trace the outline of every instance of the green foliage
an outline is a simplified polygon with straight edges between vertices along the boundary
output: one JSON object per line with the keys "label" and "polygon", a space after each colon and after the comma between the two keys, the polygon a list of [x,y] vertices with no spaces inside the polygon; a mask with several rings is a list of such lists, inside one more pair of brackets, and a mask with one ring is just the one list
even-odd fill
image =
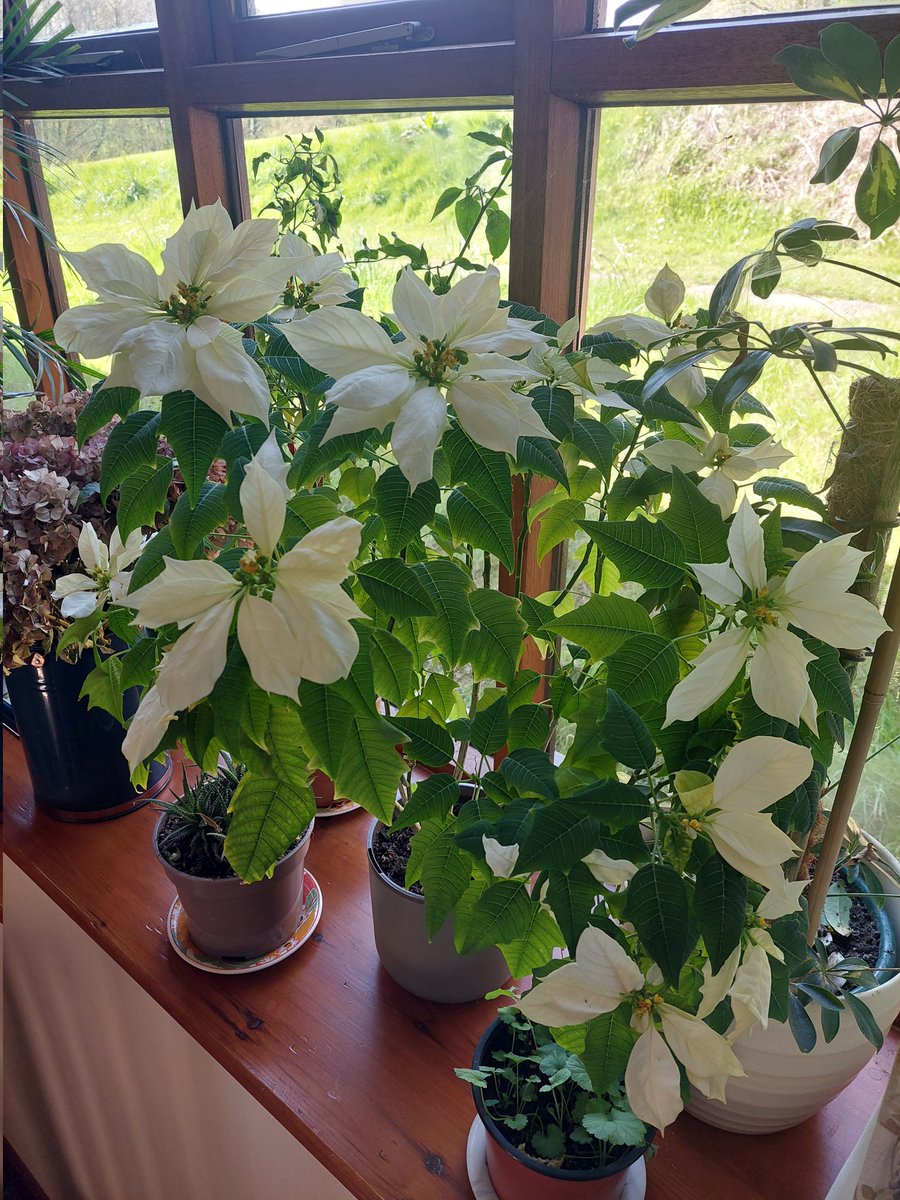
{"label": "green foliage", "polygon": [[856,214],[869,228],[872,239],[877,238],[900,220],[900,163],[886,139],[887,133],[900,131],[900,107],[896,102],[900,87],[896,62],[900,57],[900,37],[886,48],[883,61],[877,42],[867,33],[846,20],[828,26],[820,33],[820,48],[798,45],[785,46],[774,58],[786,68],[796,86],[815,95],[859,105],[868,113],[874,113],[876,120],[840,129],[827,138],[821,149],[818,167],[810,182],[816,184],[832,184],[852,165],[859,146],[861,129],[875,125],[877,134],[858,182],[855,197]]}
{"label": "green foliage", "polygon": [[[610,1078],[599,1088],[585,1058],[562,1048],[544,1027],[533,1024],[513,1009],[499,1009],[502,1024],[490,1047],[490,1058],[473,1069],[456,1069],[456,1075],[479,1090],[494,1121],[507,1129],[510,1143],[540,1161],[557,1163],[568,1169],[596,1169],[613,1164],[622,1147],[639,1146],[647,1139],[647,1128],[630,1110],[621,1085],[621,1071],[615,1076],[610,1069],[616,1057],[615,1051],[604,1056],[598,1037],[590,1059],[598,1068],[604,1058],[608,1069],[596,1073]],[[617,1031],[622,1047],[627,1036]]]}

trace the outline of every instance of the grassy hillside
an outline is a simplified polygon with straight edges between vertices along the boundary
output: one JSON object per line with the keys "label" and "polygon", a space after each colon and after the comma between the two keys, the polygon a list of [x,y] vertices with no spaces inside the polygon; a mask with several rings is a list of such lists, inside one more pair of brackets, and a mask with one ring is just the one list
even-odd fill
{"label": "grassy hillside", "polygon": [[[852,194],[858,172],[830,189],[808,186],[823,137],[846,122],[840,104],[610,110],[602,115],[599,172],[587,321],[636,308],[658,268],[666,261],[689,283],[688,304],[703,304],[721,273],[742,254],[760,248],[777,228],[801,216],[820,215],[852,221]],[[430,224],[434,202],[446,186],[459,183],[483,160],[485,148],[464,135],[472,129],[499,126],[503,114],[461,114],[429,119],[417,114],[328,128],[327,143],[341,165],[346,196],[343,241],[347,249],[394,230],[407,240],[426,243],[434,261],[452,252],[459,240],[449,213]],[[171,150],[71,163],[71,171],[54,173],[52,207],[58,235],[66,248],[83,249],[102,241],[121,241],[156,262],[164,239],[180,222],[180,202]],[[755,310],[772,326],[805,317],[860,321],[873,326],[899,327],[896,292],[861,275],[831,267],[798,268],[774,298]],[[779,363],[770,369],[757,393],[777,414],[780,436],[797,458],[785,469],[817,490],[824,483],[840,430],[801,370]],[[874,760],[867,773],[859,818],[900,847],[900,817],[890,802],[900,782],[900,754],[895,746]],[[864,239],[854,252],[854,262],[900,277],[900,235],[895,231],[870,244]],[[372,312],[388,308],[395,265],[381,264],[361,269]],[[252,211],[257,214],[269,197],[267,168],[251,184]],[[894,702],[881,720],[880,742],[900,733],[900,715]],[[845,371],[833,379],[832,393],[843,409],[852,375]],[[248,160],[277,144],[277,137],[248,140]],[[69,273],[70,302],[86,302],[90,293]],[[279,125],[292,134],[312,130],[311,120],[283,120]],[[474,247],[473,257],[487,258],[484,244]]]}

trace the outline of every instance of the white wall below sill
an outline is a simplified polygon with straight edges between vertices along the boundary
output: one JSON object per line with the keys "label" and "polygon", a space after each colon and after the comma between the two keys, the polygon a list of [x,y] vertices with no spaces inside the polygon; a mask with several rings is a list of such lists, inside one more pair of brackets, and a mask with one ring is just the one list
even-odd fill
{"label": "white wall below sill", "polygon": [[23,872],[6,857],[4,864],[5,1008],[4,1134],[51,1200],[319,1200],[354,1200],[351,1194]]}

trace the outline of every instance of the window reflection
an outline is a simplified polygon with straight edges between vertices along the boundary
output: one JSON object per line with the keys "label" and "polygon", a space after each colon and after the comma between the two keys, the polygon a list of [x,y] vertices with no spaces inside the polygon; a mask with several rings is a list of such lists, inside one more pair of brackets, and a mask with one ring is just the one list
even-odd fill
{"label": "window reflection", "polygon": [[61,8],[51,19],[42,31],[42,36],[51,36],[63,30],[68,25],[74,26],[76,35],[84,36],[104,32],[156,27],[157,21],[156,10],[154,0],[61,0]]}

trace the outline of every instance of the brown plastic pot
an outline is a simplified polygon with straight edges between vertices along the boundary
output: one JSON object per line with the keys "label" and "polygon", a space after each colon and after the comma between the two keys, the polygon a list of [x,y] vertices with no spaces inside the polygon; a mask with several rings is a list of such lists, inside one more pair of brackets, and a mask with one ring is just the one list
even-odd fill
{"label": "brown plastic pot", "polygon": [[[563,1170],[543,1163],[517,1148],[509,1140],[502,1127],[495,1122],[484,1102],[483,1089],[473,1086],[472,1093],[479,1118],[486,1129],[486,1162],[492,1185],[499,1200],[582,1200],[621,1200],[626,1195],[629,1168],[639,1160],[651,1143],[656,1131],[649,1128],[645,1144],[632,1148],[612,1165],[592,1171]],[[489,1026],[476,1048],[472,1066],[477,1070],[483,1065],[491,1065],[491,1053],[504,1028],[503,1022],[498,1019]]]}
{"label": "brown plastic pot", "polygon": [[404,989],[424,999],[447,1003],[461,1003],[483,998],[486,993],[504,985],[509,978],[509,969],[499,949],[492,947],[462,955],[455,950],[452,915],[429,943],[427,935],[424,898],[397,885],[382,872],[373,855],[373,839],[380,822],[374,821],[369,830],[367,843],[372,911],[376,948],[382,964],[390,976]]}
{"label": "brown plastic pot", "polygon": [[332,808],[336,802],[342,803],[344,798],[336,798],[333,781],[320,770],[315,770],[311,777],[310,786],[318,809],[326,810]]}
{"label": "brown plastic pot", "polygon": [[153,837],[154,851],[167,876],[177,891],[186,915],[194,942],[206,954],[219,959],[247,959],[260,957],[284,944],[298,927],[302,905],[304,867],[313,825],[313,821],[297,844],[277,862],[271,877],[247,885],[236,877],[220,879],[206,879],[178,870],[159,853],[158,839],[167,815],[164,811],[155,825]]}

